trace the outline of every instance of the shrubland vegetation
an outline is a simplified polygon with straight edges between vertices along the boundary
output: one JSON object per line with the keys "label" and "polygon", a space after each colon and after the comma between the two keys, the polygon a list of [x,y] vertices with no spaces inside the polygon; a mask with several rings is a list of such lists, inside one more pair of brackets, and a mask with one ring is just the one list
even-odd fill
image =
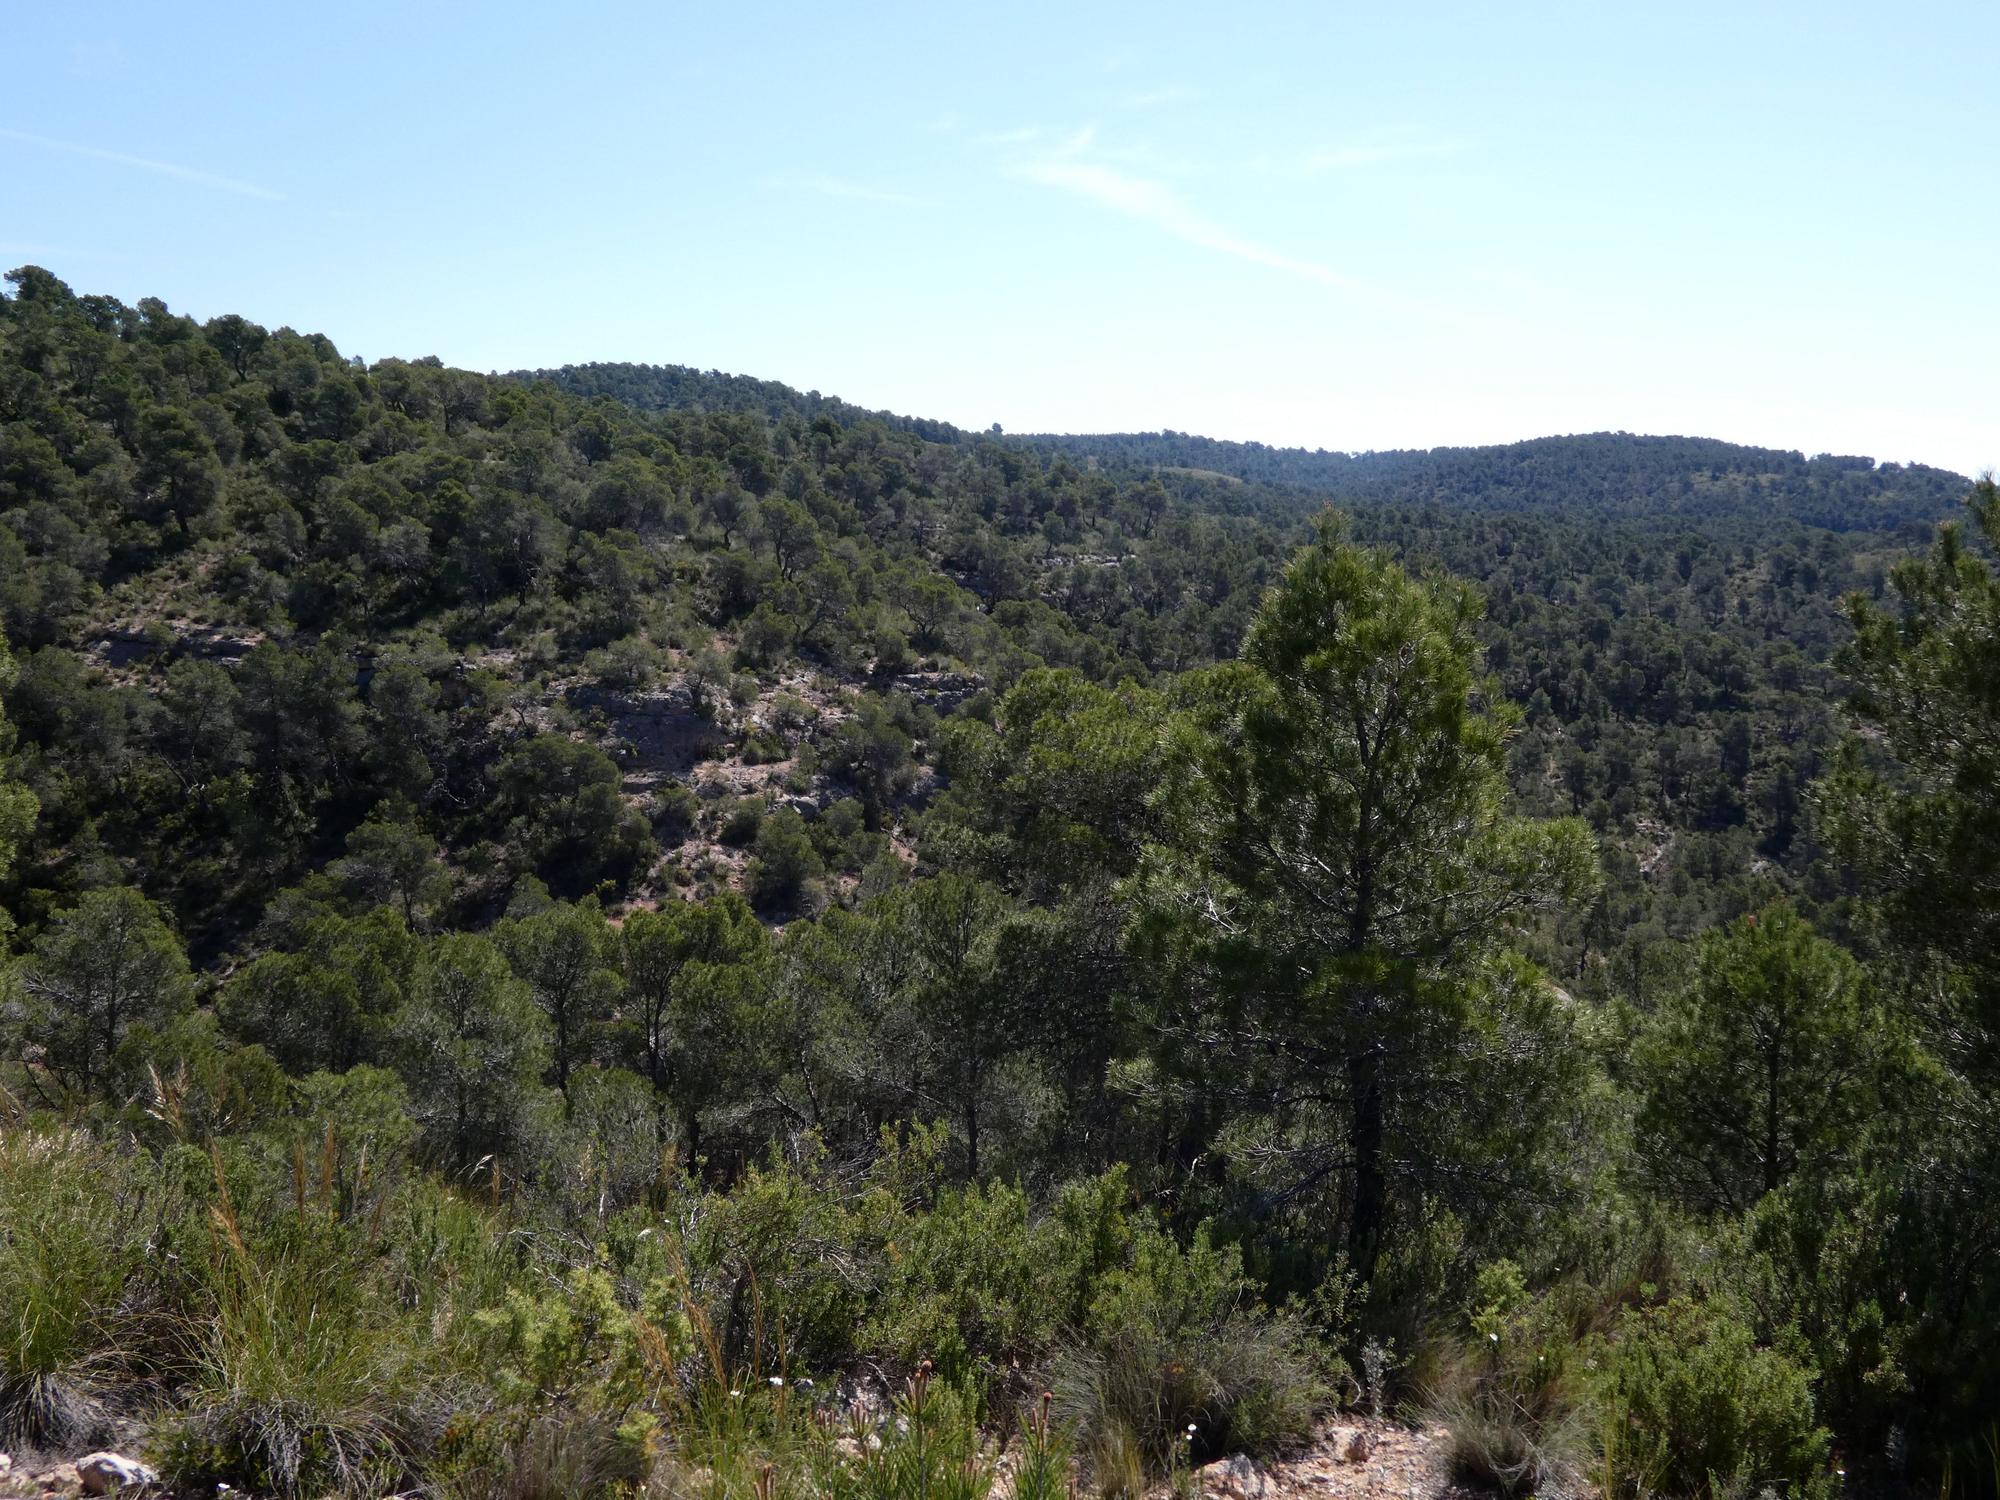
{"label": "shrubland vegetation", "polygon": [[0,1446],[66,1451],[139,1420],[170,1483],[264,1494],[977,1496],[1008,1437],[1023,1500],[1063,1494],[1072,1453],[1106,1496],[1233,1452],[1281,1453],[1337,1404],[1445,1420],[1463,1476],[1514,1494],[1588,1481],[1615,1495],[1836,1494],[1854,1482],[1963,1483],[1994,1434],[2000,927],[2000,495],[1975,488],[1973,534],[1932,528],[1963,496],[1949,475],[1687,441],[1602,436],[1436,455],[1303,455],[1182,438],[1015,439],[882,415],[738,378],[617,366],[488,378],[426,362],[344,360],[325,338],[84,295],[29,267],[0,306],[0,612],[7,638],[0,788]]}

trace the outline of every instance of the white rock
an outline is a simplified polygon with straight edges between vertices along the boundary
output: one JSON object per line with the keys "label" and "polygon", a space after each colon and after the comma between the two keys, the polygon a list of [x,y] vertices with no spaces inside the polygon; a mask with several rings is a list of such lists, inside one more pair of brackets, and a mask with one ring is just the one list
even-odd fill
{"label": "white rock", "polygon": [[1236,1497],[1240,1500],[1259,1500],[1268,1488],[1268,1479],[1247,1455],[1239,1454],[1205,1466],[1200,1472],[1203,1493]]}
{"label": "white rock", "polygon": [[78,1460],[75,1467],[83,1492],[92,1496],[114,1495],[123,1490],[152,1485],[157,1477],[152,1470],[132,1459],[108,1451],[91,1454]]}

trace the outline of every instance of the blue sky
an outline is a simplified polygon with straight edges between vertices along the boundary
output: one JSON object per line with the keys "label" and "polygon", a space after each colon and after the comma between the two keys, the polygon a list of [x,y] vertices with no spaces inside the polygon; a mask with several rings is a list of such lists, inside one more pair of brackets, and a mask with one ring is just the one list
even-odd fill
{"label": "blue sky", "polygon": [[1977,470],[2000,459],[2000,4],[1010,5],[1002,9],[924,5],[98,5],[11,6],[0,105],[0,262],[45,264],[78,288],[324,332],[363,357],[431,354],[482,370],[620,358],[737,370],[897,410],[1014,430],[1174,429],[1343,450],[1462,443],[1611,428],[1677,432]]}

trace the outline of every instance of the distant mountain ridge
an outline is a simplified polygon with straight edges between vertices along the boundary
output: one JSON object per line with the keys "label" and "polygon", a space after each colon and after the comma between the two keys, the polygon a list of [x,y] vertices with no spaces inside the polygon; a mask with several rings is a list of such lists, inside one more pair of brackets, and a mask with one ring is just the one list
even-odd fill
{"label": "distant mountain ridge", "polygon": [[845,426],[870,421],[935,442],[963,445],[994,441],[1073,459],[1111,472],[1216,475],[1295,494],[1299,510],[1330,502],[1437,505],[1487,513],[1557,513],[1698,521],[1750,514],[1769,515],[1841,531],[1925,528],[1956,513],[1971,482],[1962,475],[1925,465],[1879,464],[1864,456],[1806,454],[1695,437],[1606,432],[1536,438],[1503,445],[1358,452],[1280,447],[1172,432],[1004,435],[959,428],[951,423],[878,411],[771,381],[686,367],[599,363],[522,373],[509,378],[550,383],[572,396],[613,399],[647,411],[685,410],[827,417]]}
{"label": "distant mountain ridge", "polygon": [[1024,440],[1112,467],[1142,466],[1200,471],[1347,500],[1398,503],[1432,503],[1490,512],[1551,512],[1674,516],[1687,520],[1761,512],[1835,530],[1890,530],[1913,524],[1928,525],[1957,512],[1971,481],[1952,472],[1920,465],[1878,464],[1868,457],[1802,454],[1702,438],[1609,432],[1537,438],[1504,445],[1349,453],[1217,440],[1169,432],[1094,436],[1038,436]]}

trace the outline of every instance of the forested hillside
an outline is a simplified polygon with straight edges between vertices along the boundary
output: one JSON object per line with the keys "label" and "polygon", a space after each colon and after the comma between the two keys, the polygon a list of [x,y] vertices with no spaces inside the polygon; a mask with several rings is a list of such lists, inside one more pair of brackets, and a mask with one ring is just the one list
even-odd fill
{"label": "forested hillside", "polygon": [[1278,448],[1164,433],[1096,436],[1047,436],[1027,440],[1038,447],[1110,466],[1218,474],[1350,500],[1434,502],[1468,510],[1551,513],[1577,518],[1709,520],[1736,516],[1782,517],[1837,531],[1925,528],[1955,511],[1966,483],[1959,475],[1919,465],[1879,464],[1867,457],[1799,454],[1696,438],[1607,434],[1544,438],[1495,447],[1351,454]]}
{"label": "forested hillside", "polygon": [[[324,337],[87,295],[25,267],[0,305],[0,1307],[0,1447],[53,1451],[141,1439],[176,1494],[430,1494],[929,1495],[890,1474],[977,1476],[982,1430],[1063,1496],[1070,1462],[1107,1498],[1226,1454],[1283,1452],[1336,1405],[1443,1423],[1463,1479],[1513,1493],[1800,1494],[1967,1481],[2000,1388],[1995,1014],[2000,501],[1936,469],[1611,434],[1433,453],[1312,454],[1161,434],[1076,439],[969,433],[740,377],[624,365],[483,377],[426,360],[350,361]],[[814,1411],[908,1376],[901,1422],[845,1447]]]}
{"label": "forested hillside", "polygon": [[[1353,453],[1279,448],[1168,432],[1010,437],[1015,447],[1087,461],[1093,468],[1172,479],[1232,478],[1261,487],[1254,498],[1203,487],[1204,507],[1228,509],[1252,503],[1301,511],[1325,503],[1436,504],[1464,510],[1556,514],[1572,519],[1666,521],[1783,517],[1830,530],[1901,530],[1919,545],[1931,525],[1956,513],[1968,481],[1943,470],[1858,457],[1756,448],[1709,439],[1608,433],[1543,438],[1495,447]],[[869,421],[959,447],[986,439],[948,424],[866,410],[816,392],[802,394],[780,384],[677,366],[595,364],[519,374],[515,379],[552,383],[574,396],[609,396],[641,409],[753,413],[771,419],[828,415],[846,423]]]}

